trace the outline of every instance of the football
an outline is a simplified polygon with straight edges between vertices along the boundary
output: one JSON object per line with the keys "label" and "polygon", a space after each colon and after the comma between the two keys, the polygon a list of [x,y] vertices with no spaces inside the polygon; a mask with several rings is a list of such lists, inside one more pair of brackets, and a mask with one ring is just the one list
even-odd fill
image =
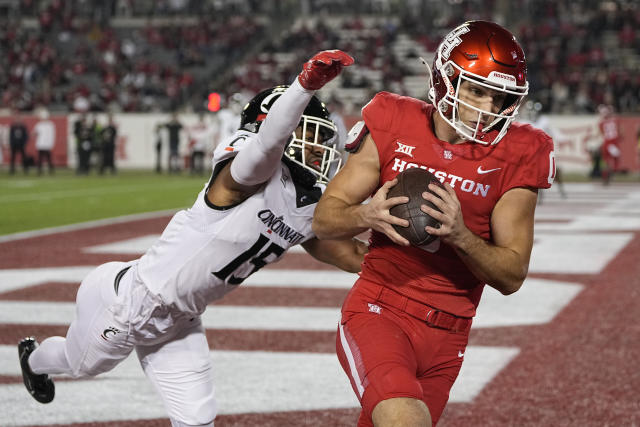
{"label": "football", "polygon": [[396,205],[390,209],[390,214],[409,221],[409,226],[405,227],[394,225],[395,230],[402,236],[408,240],[413,246],[421,246],[426,245],[438,238],[424,231],[426,226],[430,226],[434,228],[439,228],[441,223],[424,212],[419,208],[423,204],[433,208],[438,209],[434,204],[426,200],[422,197],[422,193],[426,191],[434,193],[427,188],[431,182],[443,187],[440,181],[433,174],[426,170],[419,168],[411,168],[405,170],[397,175],[398,183],[390,189],[387,198],[405,196],[409,198],[409,202]]}

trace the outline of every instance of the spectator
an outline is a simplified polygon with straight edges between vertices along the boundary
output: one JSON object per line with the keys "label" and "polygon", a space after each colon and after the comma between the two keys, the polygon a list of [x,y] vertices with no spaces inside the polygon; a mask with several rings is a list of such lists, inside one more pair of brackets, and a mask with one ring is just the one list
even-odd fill
{"label": "spectator", "polygon": [[74,135],[76,139],[76,147],[78,163],[76,173],[79,175],[88,175],[90,168],[90,163],[93,141],[93,136],[91,127],[87,121],[87,115],[81,114],[74,124]]}
{"label": "spectator", "polygon": [[[530,100],[525,103],[525,107],[522,115],[523,119],[522,122],[531,124],[532,126],[541,130],[551,137],[556,145],[563,137],[562,133],[554,126],[550,122],[549,117],[541,112],[543,108],[541,103]],[[562,175],[562,171],[554,157],[556,164],[556,174],[554,182],[555,186],[557,186],[562,198],[566,198],[567,194],[565,190]],[[538,194],[538,204],[542,204],[545,190],[541,190]]]}
{"label": "spectator", "polygon": [[19,114],[17,114],[15,120],[11,123],[9,132],[10,154],[10,174],[15,174],[15,163],[17,155],[20,154],[24,173],[28,175],[29,162],[25,150],[29,137],[28,131]]}
{"label": "spectator", "polygon": [[189,132],[191,149],[190,166],[190,174],[204,174],[204,160],[205,152],[211,151],[213,139],[213,128],[207,124],[204,119],[204,114],[200,113],[198,116],[198,123],[190,128]]}
{"label": "spectator", "polygon": [[100,170],[100,174],[104,173],[105,169],[109,168],[112,175],[116,173],[115,156],[117,133],[117,129],[114,123],[112,114],[108,114],[108,124],[100,131],[101,151],[102,152]]}
{"label": "spectator", "polygon": [[161,160],[161,155],[163,142],[162,131],[163,127],[161,124],[157,124],[154,129],[155,137],[155,146],[154,146],[156,154],[156,173],[162,173]]}
{"label": "spectator", "polygon": [[613,113],[613,107],[606,105],[599,105],[598,112],[600,116],[599,128],[602,138],[601,155],[604,162],[602,172],[602,180],[604,185],[608,185],[613,175],[618,171],[621,152],[619,147],[620,137],[620,132],[618,126],[617,120]]}
{"label": "spectator", "polygon": [[245,104],[244,96],[239,93],[235,93],[228,99],[227,106],[218,111],[216,115],[218,134],[216,140],[216,144],[234,134],[239,127],[240,123],[240,115]]}
{"label": "spectator", "polygon": [[56,129],[54,123],[49,118],[49,111],[44,107],[39,113],[40,119],[35,125],[34,130],[36,137],[37,162],[38,174],[42,175],[42,164],[46,159],[48,166],[49,174],[54,174],[54,167],[52,159],[52,151],[55,144]]}
{"label": "spectator", "polygon": [[180,167],[179,150],[181,130],[184,128],[178,118],[178,113],[172,113],[171,120],[163,125],[168,131],[169,152],[168,163],[168,169],[170,174],[175,173],[179,173],[181,168]]}

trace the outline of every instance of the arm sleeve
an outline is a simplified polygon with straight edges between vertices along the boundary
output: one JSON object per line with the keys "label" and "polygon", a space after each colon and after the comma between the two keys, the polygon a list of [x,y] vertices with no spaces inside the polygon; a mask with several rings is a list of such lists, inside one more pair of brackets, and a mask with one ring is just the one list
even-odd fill
{"label": "arm sleeve", "polygon": [[286,145],[292,133],[298,125],[303,112],[315,92],[303,89],[296,78],[293,84],[278,98],[269,111],[265,120],[261,125],[256,138],[251,139],[251,145],[239,152],[231,165],[231,176],[238,183],[244,185],[255,185],[267,181],[275,172],[279,164]]}
{"label": "arm sleeve", "polygon": [[530,142],[523,151],[522,156],[518,162],[511,168],[511,172],[503,188],[503,193],[515,187],[530,187],[542,189],[550,188],[555,177],[555,165],[554,144],[552,139],[548,135],[541,131],[537,130],[529,136]]}

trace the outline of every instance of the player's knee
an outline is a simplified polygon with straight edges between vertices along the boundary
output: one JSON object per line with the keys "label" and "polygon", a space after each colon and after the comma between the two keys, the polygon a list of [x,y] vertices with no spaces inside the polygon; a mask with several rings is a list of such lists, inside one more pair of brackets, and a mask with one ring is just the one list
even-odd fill
{"label": "player's knee", "polygon": [[200,414],[202,416],[193,416],[186,420],[179,420],[171,418],[172,427],[214,427],[215,410],[211,417]]}
{"label": "player's knee", "polygon": [[71,367],[70,376],[74,379],[82,379],[94,377],[95,375],[90,372],[86,370],[81,366],[73,366]]}
{"label": "player's knee", "polygon": [[214,427],[214,422],[212,421],[208,423],[202,424],[189,424],[179,421],[171,419],[171,423],[172,427]]}
{"label": "player's knee", "polygon": [[[427,406],[421,401],[423,394],[423,389],[419,382],[413,373],[409,372],[406,368],[395,365],[388,364],[376,367],[373,371],[368,374],[369,385],[366,389],[363,396],[362,403],[363,410],[373,418],[373,411],[377,409],[382,402],[386,402],[379,413],[386,413],[385,408],[389,408],[392,412],[401,401],[397,401],[394,399],[402,399],[421,403],[423,407],[414,408],[418,413],[424,415]],[[412,405],[406,404],[407,409],[413,409]],[[416,410],[422,408],[422,412]],[[397,425],[405,425],[401,423]],[[384,426],[388,424],[380,424]]]}
{"label": "player's knee", "polygon": [[412,398],[400,397],[398,398],[393,398],[381,401],[374,409],[372,413],[372,419],[375,427],[395,426],[418,427],[431,427],[432,423],[429,411],[425,403],[418,399]]}
{"label": "player's knee", "polygon": [[[173,425],[183,427],[208,426],[213,426],[213,422],[217,414],[217,407],[215,399],[212,395],[207,397],[199,399],[183,405],[180,409],[179,413],[170,414]],[[173,424],[174,422],[180,424]]]}

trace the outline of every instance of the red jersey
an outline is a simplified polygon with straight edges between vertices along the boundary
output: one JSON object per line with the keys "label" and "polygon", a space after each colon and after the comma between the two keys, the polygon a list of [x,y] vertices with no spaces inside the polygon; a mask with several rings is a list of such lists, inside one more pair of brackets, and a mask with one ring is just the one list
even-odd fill
{"label": "red jersey", "polygon": [[618,129],[617,121],[615,117],[607,117],[600,121],[599,128],[603,138],[603,144],[613,143],[617,143],[620,137]]}
{"label": "red jersey", "polygon": [[[487,240],[491,239],[490,219],[494,207],[505,191],[517,187],[549,188],[555,175],[553,143],[550,137],[542,131],[525,124],[513,123],[506,135],[498,144],[490,146],[474,143],[451,144],[440,140],[434,135],[432,114],[437,114],[433,106],[417,99],[381,92],[363,108],[362,116],[378,149],[380,168],[380,186],[406,168],[419,167],[429,170],[444,183],[448,183],[453,187],[460,202],[466,226],[474,233]],[[434,252],[411,246],[405,247],[394,244],[382,233],[373,230],[368,251],[360,277],[389,288],[410,298],[439,309],[463,317],[473,317],[485,284],[475,277],[450,246],[443,244]]]}
{"label": "red jersey", "polygon": [[613,161],[620,156],[620,151],[618,145],[620,135],[616,118],[611,116],[605,118],[600,121],[599,126],[600,131],[603,138],[603,142],[601,146],[601,152],[604,158],[608,163]]}

